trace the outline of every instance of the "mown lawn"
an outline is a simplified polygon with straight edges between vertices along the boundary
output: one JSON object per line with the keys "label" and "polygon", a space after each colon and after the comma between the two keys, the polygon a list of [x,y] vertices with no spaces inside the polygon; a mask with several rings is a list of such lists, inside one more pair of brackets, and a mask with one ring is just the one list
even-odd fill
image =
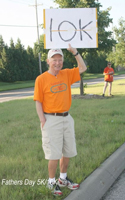
{"label": "mown lawn", "polygon": [[[44,158],[44,154],[41,145],[41,134],[39,120],[35,108],[35,104],[31,97],[30,99],[16,100],[0,104],[0,179],[1,183],[0,190],[0,200],[52,200],[56,198],[52,196],[50,191],[47,190],[44,184],[48,177],[47,162]],[[70,160],[70,164],[68,170],[68,176],[76,182],[80,183],[108,157],[119,147],[125,142],[125,80],[122,80],[113,82],[113,94],[116,95],[112,98],[96,99],[72,99],[72,106],[70,112],[75,121],[75,125],[76,139],[78,155]],[[103,85],[99,84],[94,86],[90,86],[85,89],[85,93],[101,94],[102,92]],[[63,196],[55,199],[63,199],[71,192],[67,188],[63,188]],[[57,179],[59,175],[59,166],[56,175]],[[35,182],[33,187],[31,184],[31,180]]]}

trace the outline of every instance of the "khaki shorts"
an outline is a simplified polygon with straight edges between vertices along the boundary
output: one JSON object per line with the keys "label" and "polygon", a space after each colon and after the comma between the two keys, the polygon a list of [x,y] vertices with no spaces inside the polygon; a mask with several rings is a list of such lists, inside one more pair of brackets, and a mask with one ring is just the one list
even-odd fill
{"label": "khaki shorts", "polygon": [[62,156],[65,157],[73,157],[77,155],[75,139],[74,125],[74,121],[70,114],[69,115],[64,117],[62,116],[54,116],[46,114],[45,113],[46,121],[44,125],[42,129],[41,127],[42,135],[42,145],[45,155],[45,159],[50,160],[57,160],[62,158]]}

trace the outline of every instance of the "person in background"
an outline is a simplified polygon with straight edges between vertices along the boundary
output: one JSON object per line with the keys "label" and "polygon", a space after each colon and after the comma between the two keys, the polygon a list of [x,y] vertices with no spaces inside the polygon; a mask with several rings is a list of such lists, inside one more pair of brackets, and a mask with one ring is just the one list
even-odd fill
{"label": "person in background", "polygon": [[105,95],[106,89],[108,85],[109,82],[109,96],[113,96],[111,93],[112,88],[112,84],[113,80],[114,70],[111,66],[111,62],[108,62],[108,66],[104,69],[103,76],[104,74],[104,82],[105,80],[103,91],[103,96],[102,94],[103,98]]}
{"label": "person in background", "polygon": [[[69,110],[71,106],[71,85],[76,82],[80,80],[80,74],[87,70],[86,66],[81,56],[78,52],[76,48],[73,48],[70,44],[67,50],[71,52],[76,59],[77,63],[77,67],[70,69],[63,69],[63,64],[64,58],[63,53],[61,49],[53,49],[49,50],[48,54],[47,63],[49,67],[48,71],[45,72],[37,77],[35,82],[34,97],[34,101],[36,101],[36,108],[38,116],[40,121],[42,134],[42,146],[44,151],[45,157],[48,161],[48,171],[49,175],[48,184],[47,183],[48,188],[52,190],[53,194],[58,196],[62,195],[60,187],[67,187],[72,190],[79,189],[79,184],[72,182],[67,176],[67,171],[70,158],[77,155],[74,126],[74,121],[70,114],[69,115]],[[55,177],[56,171],[59,159],[60,161],[60,176],[57,183]]]}

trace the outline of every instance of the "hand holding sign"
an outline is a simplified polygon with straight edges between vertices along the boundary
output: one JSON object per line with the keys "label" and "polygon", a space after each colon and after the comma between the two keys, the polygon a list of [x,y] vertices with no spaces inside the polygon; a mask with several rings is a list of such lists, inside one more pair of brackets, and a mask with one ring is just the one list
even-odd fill
{"label": "hand holding sign", "polygon": [[71,44],[67,44],[70,46],[66,49],[69,51],[74,55],[77,53],[77,49],[72,47]]}

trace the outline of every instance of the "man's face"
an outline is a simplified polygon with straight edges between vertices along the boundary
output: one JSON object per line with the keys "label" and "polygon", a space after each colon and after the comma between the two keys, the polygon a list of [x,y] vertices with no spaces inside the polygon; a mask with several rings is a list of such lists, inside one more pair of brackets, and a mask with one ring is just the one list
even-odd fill
{"label": "man's face", "polygon": [[47,60],[47,64],[49,65],[50,69],[56,72],[60,71],[62,69],[63,65],[63,57],[61,55],[57,54]]}
{"label": "man's face", "polygon": [[111,67],[111,63],[108,63],[108,67]]}

